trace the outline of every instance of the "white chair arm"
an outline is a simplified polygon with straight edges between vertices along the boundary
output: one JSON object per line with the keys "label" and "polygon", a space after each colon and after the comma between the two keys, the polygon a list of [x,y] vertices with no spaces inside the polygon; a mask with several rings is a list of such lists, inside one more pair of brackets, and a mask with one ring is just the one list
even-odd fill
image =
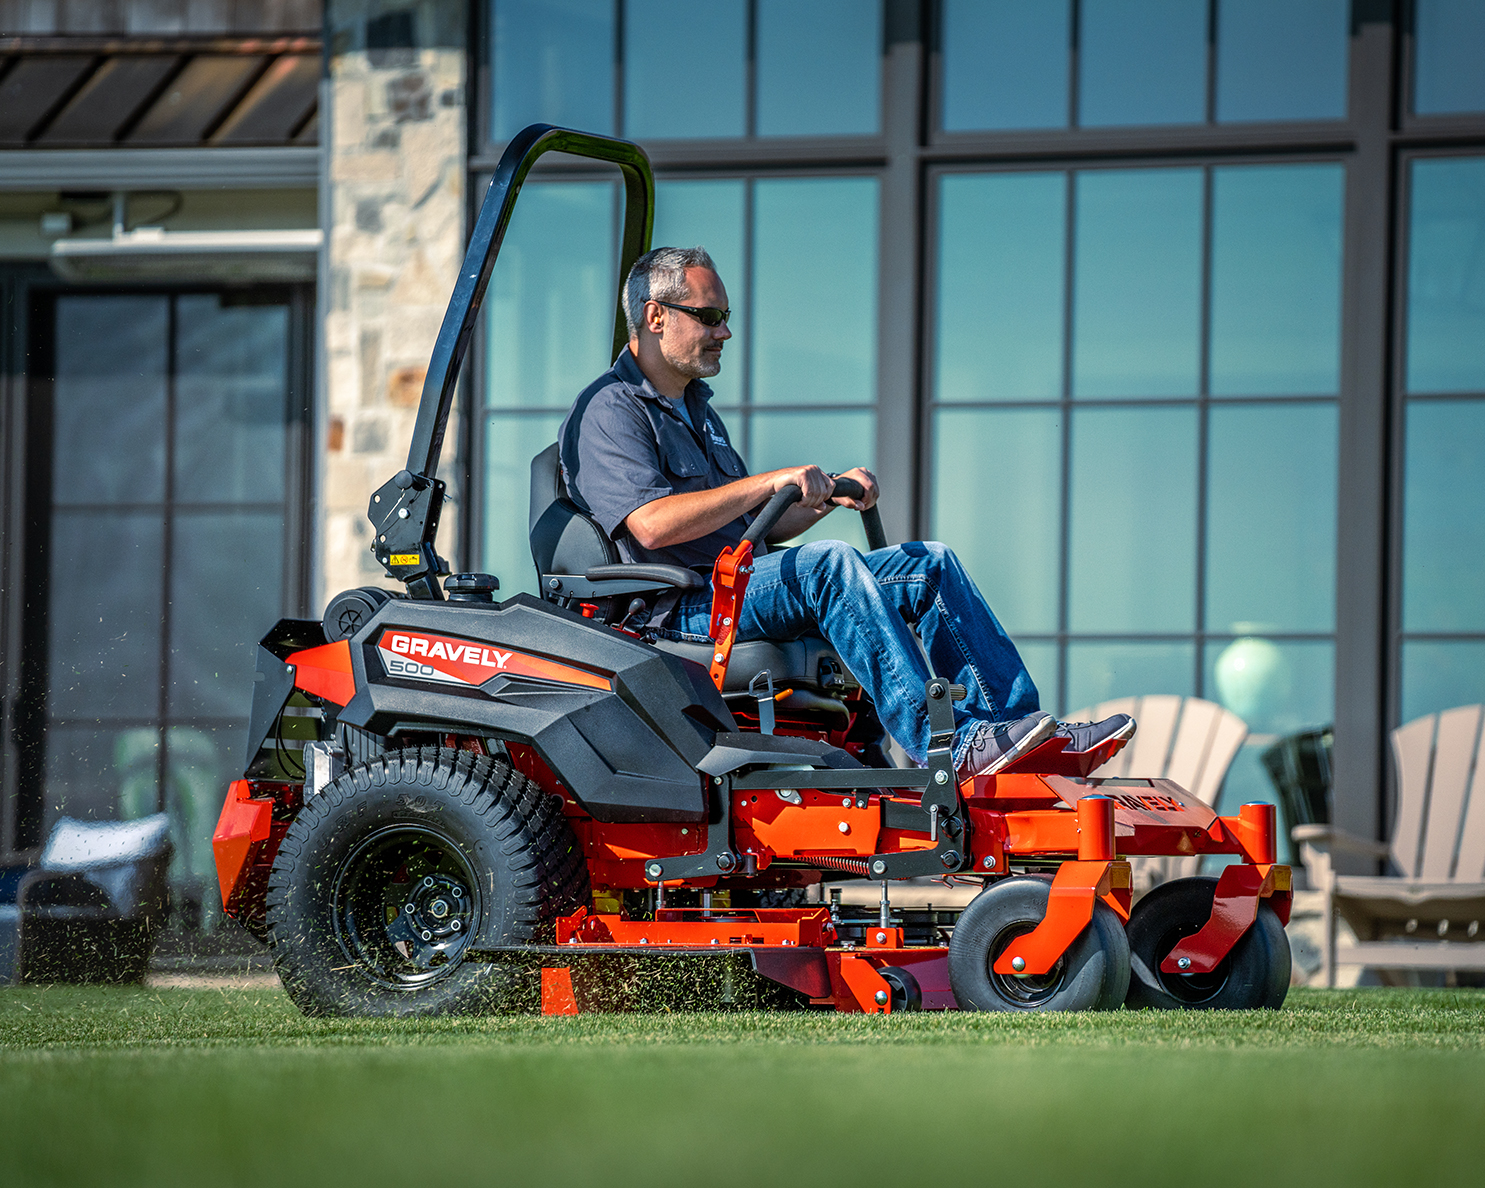
{"label": "white chair arm", "polygon": [[1296,843],[1306,844],[1323,853],[1344,852],[1376,858],[1386,858],[1390,852],[1390,847],[1385,843],[1361,837],[1331,825],[1317,824],[1300,824],[1291,829],[1291,836]]}

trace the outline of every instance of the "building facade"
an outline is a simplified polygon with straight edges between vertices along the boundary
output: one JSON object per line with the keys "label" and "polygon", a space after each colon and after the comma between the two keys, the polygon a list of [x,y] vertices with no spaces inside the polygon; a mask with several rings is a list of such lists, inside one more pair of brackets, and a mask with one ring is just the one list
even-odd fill
{"label": "building facade", "polygon": [[[152,117],[143,102],[101,142],[71,150],[56,129],[92,83],[68,81],[0,151],[7,273],[4,848],[26,849],[59,811],[126,812],[168,800],[193,729],[231,736],[246,708],[256,627],[281,613],[315,613],[337,589],[384,580],[368,551],[367,497],[402,465],[426,362],[476,208],[508,138],[537,120],[627,137],[646,147],[659,179],[654,243],[706,244],[723,271],[734,315],[715,402],[755,471],[803,461],[877,471],[889,536],[938,538],[957,548],[1021,648],[1048,708],[1067,714],[1115,696],[1166,692],[1220,700],[1254,731],[1229,775],[1226,803],[1273,796],[1258,755],[1282,735],[1333,723],[1337,822],[1369,836],[1390,826],[1388,729],[1419,714],[1485,699],[1485,70],[1485,9],[1469,0],[995,0],[449,0],[330,0],[323,9],[237,4],[312,42],[323,66],[316,105],[264,141],[233,140],[237,109],[297,47],[234,51],[261,59],[185,144],[157,149],[217,170],[210,185],[117,174]],[[529,459],[551,442],[571,398],[608,364],[621,194],[616,174],[548,157],[527,182],[496,271],[442,468],[455,496],[440,548],[460,567],[496,572],[506,592],[533,588],[526,532]],[[323,240],[312,275],[287,238],[248,271],[226,243],[198,255],[190,283],[145,276],[120,248],[111,266],[71,261],[42,237],[43,215],[94,221],[62,238],[108,237],[99,196],[124,188],[135,220],[177,229],[318,230]],[[71,705],[72,650],[121,657],[117,613],[92,614],[102,602],[156,625],[130,671],[158,706],[138,720],[106,720],[137,686],[86,681]],[[0,96],[30,64],[94,33],[19,29],[8,42]],[[148,599],[108,584],[150,531],[170,542]],[[239,153],[312,156],[310,185],[269,184]],[[155,457],[91,410],[155,408]],[[283,375],[273,429],[235,430],[231,409],[264,397]],[[193,415],[216,450],[199,495],[188,476]],[[114,162],[111,178],[55,183],[70,153]],[[193,342],[215,343],[217,382],[192,388]],[[157,342],[147,384],[115,364]],[[181,2],[97,8],[197,13],[231,6]],[[851,517],[839,513],[818,530],[864,543]],[[145,96],[158,105],[184,67],[177,62]],[[7,20],[67,5],[0,4]],[[183,680],[221,700],[191,708]],[[211,646],[182,633],[194,613]]]}

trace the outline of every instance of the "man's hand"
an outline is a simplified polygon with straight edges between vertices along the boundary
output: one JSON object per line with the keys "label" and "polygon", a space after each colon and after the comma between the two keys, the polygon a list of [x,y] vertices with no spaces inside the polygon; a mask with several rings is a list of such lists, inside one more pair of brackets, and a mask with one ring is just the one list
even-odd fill
{"label": "man's hand", "polygon": [[837,505],[847,507],[860,512],[875,506],[879,496],[879,488],[876,476],[868,470],[858,467],[843,473],[837,477],[853,479],[864,488],[864,497],[860,500],[839,496],[831,501]]}
{"label": "man's hand", "polygon": [[801,492],[799,506],[818,509],[824,506],[833,488],[833,480],[816,464],[771,472],[769,476],[772,482],[772,490],[775,494],[790,485],[797,486]]}

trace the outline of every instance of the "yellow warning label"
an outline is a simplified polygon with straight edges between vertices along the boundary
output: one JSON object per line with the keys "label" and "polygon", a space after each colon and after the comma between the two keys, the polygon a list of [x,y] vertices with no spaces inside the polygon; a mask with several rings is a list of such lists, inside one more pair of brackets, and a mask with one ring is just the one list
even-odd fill
{"label": "yellow warning label", "polygon": [[412,554],[392,554],[389,559],[389,564],[393,566],[414,566],[419,564],[421,560],[419,554],[414,553]]}

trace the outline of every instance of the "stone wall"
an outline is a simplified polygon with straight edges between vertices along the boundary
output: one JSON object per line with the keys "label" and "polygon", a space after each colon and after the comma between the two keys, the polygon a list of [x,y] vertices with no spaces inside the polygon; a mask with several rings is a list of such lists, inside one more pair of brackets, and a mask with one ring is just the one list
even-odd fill
{"label": "stone wall", "polygon": [[[328,7],[328,78],[321,98],[324,171],[321,218],[327,230],[327,264],[323,275],[321,409],[324,437],[320,488],[319,605],[342,588],[370,584],[394,585],[371,555],[367,505],[372,491],[403,468],[427,363],[462,256],[465,237],[465,56],[462,5],[447,2],[400,6],[367,0],[330,0]],[[440,554],[456,564],[457,506],[446,504],[438,544]],[[451,424],[440,469],[446,478],[456,470],[459,434]]]}

